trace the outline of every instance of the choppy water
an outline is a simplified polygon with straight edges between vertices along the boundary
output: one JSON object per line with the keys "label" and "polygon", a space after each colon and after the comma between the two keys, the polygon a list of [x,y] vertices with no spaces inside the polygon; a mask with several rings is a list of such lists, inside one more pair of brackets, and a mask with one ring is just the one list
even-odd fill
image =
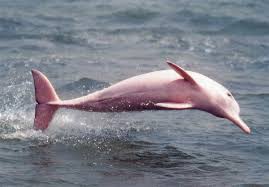
{"label": "choppy water", "polygon": [[[4,0],[0,1],[0,101],[0,186],[165,186],[227,186],[234,185],[251,186],[251,184],[269,185],[269,82],[268,74],[269,68],[269,2],[264,0],[255,1],[249,0],[241,1],[223,0],[191,1],[187,0],[173,1],[125,1],[117,0],[103,1],[71,0],[45,1],[39,0],[15,1]],[[252,135],[246,135],[228,121],[216,118],[206,113],[198,111],[152,111],[125,113],[91,113],[60,109],[47,132],[43,133],[32,130],[34,111],[34,94],[30,69],[35,68],[44,72],[54,84],[61,98],[65,99],[79,96],[137,74],[168,68],[164,62],[167,58],[191,70],[200,72],[219,81],[232,91],[241,106],[242,117],[252,129]]]}

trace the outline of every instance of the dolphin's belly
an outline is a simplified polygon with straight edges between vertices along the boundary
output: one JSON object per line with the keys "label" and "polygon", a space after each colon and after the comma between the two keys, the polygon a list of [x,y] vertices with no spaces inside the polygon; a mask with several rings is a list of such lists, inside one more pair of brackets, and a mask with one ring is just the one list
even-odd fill
{"label": "dolphin's belly", "polygon": [[164,94],[160,95],[156,95],[152,92],[143,92],[137,93],[139,92],[131,94],[125,95],[120,96],[122,97],[115,97],[109,98],[102,100],[96,101],[98,102],[89,103],[87,109],[91,111],[109,111],[113,112],[120,111],[149,110],[160,108],[155,106],[156,103],[163,102],[169,98]]}

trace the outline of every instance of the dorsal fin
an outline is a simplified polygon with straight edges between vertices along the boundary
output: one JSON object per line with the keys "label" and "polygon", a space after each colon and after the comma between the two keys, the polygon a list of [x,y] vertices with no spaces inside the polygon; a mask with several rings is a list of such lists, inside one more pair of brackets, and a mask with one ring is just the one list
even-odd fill
{"label": "dorsal fin", "polygon": [[194,85],[197,85],[196,81],[193,79],[189,73],[179,66],[169,61],[166,61],[169,66],[176,72],[180,75],[187,81]]}

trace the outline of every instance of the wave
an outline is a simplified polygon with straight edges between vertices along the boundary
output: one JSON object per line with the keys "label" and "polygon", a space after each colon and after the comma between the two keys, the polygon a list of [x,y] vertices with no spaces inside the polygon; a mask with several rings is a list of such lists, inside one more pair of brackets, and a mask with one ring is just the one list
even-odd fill
{"label": "wave", "polygon": [[15,19],[13,18],[0,18],[0,24],[2,29],[13,29],[15,27],[22,26],[23,24],[23,22]]}
{"label": "wave", "polygon": [[52,15],[42,14],[37,15],[35,16],[40,19],[45,21],[59,23],[59,22],[63,23],[67,23],[71,24],[71,23],[75,22],[75,18],[74,18],[70,16],[71,17],[66,17],[59,15],[58,16]]}
{"label": "wave", "polygon": [[242,19],[229,24],[222,29],[217,32],[217,33],[222,34],[241,35],[268,35],[269,31],[269,23],[264,21],[260,21],[252,19]]}
{"label": "wave", "polygon": [[207,26],[221,27],[224,25],[226,25],[232,23],[235,19],[234,17],[228,16],[224,16],[211,15],[208,13],[195,12],[187,9],[183,9],[175,14],[176,16],[174,19],[178,21],[188,21],[196,27],[200,27],[204,26],[209,27]]}
{"label": "wave", "polygon": [[235,93],[235,95],[247,97],[251,97],[264,98],[269,98],[269,93]]}
{"label": "wave", "polygon": [[138,24],[147,22],[155,18],[159,15],[159,13],[155,11],[143,8],[130,8],[132,9],[120,10],[116,11],[111,14],[103,15],[104,16],[99,16],[99,18],[104,19],[105,19],[109,22],[113,21],[115,24],[115,22],[120,23],[129,23],[127,24],[133,23]]}
{"label": "wave", "polygon": [[166,146],[161,149],[161,150],[157,151],[144,149],[143,151],[131,152],[124,153],[122,154],[120,153],[113,157],[113,162],[118,162],[132,164],[139,165],[144,167],[155,168],[173,168],[185,165],[185,164],[189,164],[197,161],[195,156],[184,152],[179,150],[175,147],[171,146]]}
{"label": "wave", "polygon": [[92,91],[101,89],[109,86],[110,84],[106,82],[100,81],[97,80],[84,77],[76,81],[72,82],[65,85],[58,90],[65,91],[75,90],[83,94],[85,94]]}
{"label": "wave", "polygon": [[269,22],[255,19],[253,18],[239,18],[234,16],[220,15],[211,15],[205,12],[196,12],[187,9],[183,9],[172,16],[172,20],[182,23],[181,22],[190,24],[190,26],[196,28],[191,31],[195,31],[202,34],[213,35],[225,34],[232,35],[255,35],[253,36],[259,35],[263,36],[264,35],[268,35],[269,31]]}

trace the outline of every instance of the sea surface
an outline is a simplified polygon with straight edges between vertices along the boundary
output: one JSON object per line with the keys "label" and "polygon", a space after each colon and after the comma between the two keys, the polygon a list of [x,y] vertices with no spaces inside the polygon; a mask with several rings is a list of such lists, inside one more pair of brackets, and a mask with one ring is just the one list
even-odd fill
{"label": "sea surface", "polygon": [[[188,0],[133,0],[102,0],[98,1],[88,0],[0,0],[0,177],[0,186],[105,186],[114,187],[197,186],[269,186],[269,10],[269,0],[206,0],[202,1]],[[103,88],[126,78],[148,72],[169,68],[165,62],[168,58],[186,69],[202,73],[221,83],[231,91],[241,106],[241,116],[253,132],[248,136],[229,121],[215,117],[207,113],[195,110],[183,111],[154,111],[107,113],[95,113],[61,109],[57,113],[49,127],[45,132],[33,130],[33,124],[35,103],[33,83],[30,71],[33,67],[45,73],[53,84],[61,99],[75,98]]]}

